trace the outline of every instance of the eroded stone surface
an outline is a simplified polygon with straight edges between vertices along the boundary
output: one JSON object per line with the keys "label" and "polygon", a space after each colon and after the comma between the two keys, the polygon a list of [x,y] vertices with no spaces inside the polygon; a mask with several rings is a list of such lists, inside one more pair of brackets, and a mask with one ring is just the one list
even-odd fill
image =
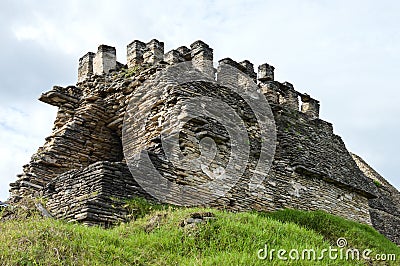
{"label": "eroded stone surface", "polygon": [[378,189],[377,198],[373,198],[369,200],[370,213],[373,226],[380,232],[385,235],[394,242],[400,244],[400,195],[397,189],[395,188],[361,158],[355,154],[351,154],[358,166],[366,176],[373,180]]}
{"label": "eroded stone surface", "polygon": [[[353,220],[372,225],[393,241],[400,244],[400,193],[360,158],[349,153],[340,137],[334,134],[331,123],[319,119],[319,102],[306,94],[300,93],[288,82],[282,83],[274,80],[274,67],[264,63],[258,69],[258,88],[265,96],[271,106],[277,131],[276,150],[272,165],[268,172],[260,173],[265,179],[256,186],[249,186],[249,178],[256,170],[255,166],[260,152],[260,128],[251,109],[241,101],[240,97],[224,86],[203,81],[171,87],[154,98],[144,98],[139,103],[139,114],[144,107],[151,106],[151,115],[144,126],[146,130],[131,143],[138,151],[144,150],[150,153],[155,166],[160,173],[173,182],[184,184],[193,184],[205,182],[227,164],[232,147],[230,137],[218,121],[207,119],[195,119],[185,124],[180,137],[180,149],[195,159],[200,153],[199,142],[206,137],[216,142],[216,153],[218,164],[212,165],[207,175],[205,170],[191,172],[173,165],[165,158],[161,143],[161,131],[174,128],[167,123],[169,118],[183,116],[185,112],[177,112],[175,108],[181,106],[185,99],[191,99],[200,95],[222,100],[238,113],[244,124],[249,136],[250,158],[243,175],[230,191],[207,205],[232,210],[265,210],[270,211],[285,208],[293,208],[307,210],[322,210]],[[116,62],[114,47],[101,45],[97,54],[88,53],[79,60],[78,82],[76,86],[56,87],[40,96],[40,100],[59,108],[51,135],[32,157],[30,162],[23,167],[23,172],[11,186],[11,203],[26,197],[44,197],[48,199],[46,207],[53,217],[93,224],[109,225],[125,219],[126,212],[122,206],[121,200],[135,196],[141,196],[156,200],[140,187],[126,165],[121,140],[125,112],[133,94],[158,72],[170,65],[190,61],[196,69],[207,72],[208,77],[213,78],[216,72],[209,60],[213,59],[213,50],[202,41],[196,41],[188,48],[183,46],[164,54],[164,44],[154,39],[147,43],[135,41],[127,46],[127,66]],[[226,64],[236,68],[249,76],[251,81],[256,79],[253,65],[248,60],[238,63],[231,59],[226,58],[220,61],[219,70]],[[236,81],[247,83],[246,79]]]}

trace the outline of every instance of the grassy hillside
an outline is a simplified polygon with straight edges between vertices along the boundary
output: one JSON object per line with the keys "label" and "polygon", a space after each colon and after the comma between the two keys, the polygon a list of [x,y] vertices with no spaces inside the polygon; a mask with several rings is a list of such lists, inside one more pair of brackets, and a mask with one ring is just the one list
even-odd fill
{"label": "grassy hillside", "polygon": [[[191,208],[176,208],[150,204],[140,200],[133,200],[129,205],[136,220],[121,224],[111,229],[105,229],[49,219],[43,219],[34,214],[30,218],[0,222],[0,253],[1,265],[289,265],[352,265],[376,265],[378,261],[336,259],[330,260],[327,252],[322,260],[304,259],[292,260],[287,252],[284,256],[289,261],[279,260],[277,252],[273,253],[272,261],[269,256],[264,260],[259,259],[257,253],[262,257],[265,253],[264,250],[266,243],[269,250],[284,249],[288,252],[293,249],[298,249],[300,258],[303,249],[314,249],[318,257],[323,249],[336,248],[337,238],[344,237],[348,243],[344,250],[351,247],[361,250],[371,249],[371,258],[380,253],[395,254],[398,260],[389,265],[400,265],[400,248],[368,226],[348,221],[320,211],[312,212],[285,210],[272,213],[233,213],[213,209]],[[292,257],[296,257],[296,251],[291,252]]]}

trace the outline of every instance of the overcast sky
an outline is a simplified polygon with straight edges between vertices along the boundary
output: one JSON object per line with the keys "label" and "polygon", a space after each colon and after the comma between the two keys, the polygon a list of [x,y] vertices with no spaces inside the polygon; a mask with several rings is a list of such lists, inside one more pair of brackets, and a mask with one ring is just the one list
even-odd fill
{"label": "overcast sky", "polygon": [[202,39],[214,49],[214,60],[230,57],[238,62],[247,59],[257,65],[267,62],[275,66],[275,80],[291,82],[298,91],[308,93],[321,101],[321,118],[333,123],[335,133],[341,136],[349,149],[362,157],[396,187],[400,189],[399,151],[400,137],[400,1],[262,1],[143,1],[3,1],[0,10],[0,91],[0,201],[8,197],[8,184],[16,179],[16,175],[22,172],[22,167],[50,133],[56,113],[56,108],[37,101],[41,93],[50,90],[53,85],[72,85],[76,83],[78,59],[88,51],[96,51],[99,44],[107,44],[117,47],[117,60],[126,64],[126,45],[136,39],[146,42],[154,38],[164,42],[166,51]]}

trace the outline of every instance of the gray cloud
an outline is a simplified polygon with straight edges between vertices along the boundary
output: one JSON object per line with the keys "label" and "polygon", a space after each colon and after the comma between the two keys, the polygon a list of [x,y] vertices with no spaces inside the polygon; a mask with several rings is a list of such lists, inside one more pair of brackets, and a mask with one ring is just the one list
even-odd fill
{"label": "gray cloud", "polygon": [[146,41],[155,38],[164,41],[167,50],[202,39],[214,48],[216,61],[226,56],[238,61],[248,59],[257,65],[266,62],[273,64],[276,68],[276,78],[280,81],[288,81],[294,84],[297,90],[309,93],[321,101],[321,117],[333,123],[335,132],[342,136],[349,149],[360,155],[400,189],[399,171],[397,167],[400,157],[397,152],[400,127],[398,116],[400,112],[400,91],[397,87],[400,66],[399,3],[395,1],[322,1],[135,1],[4,1],[0,13],[1,54],[0,69],[0,154],[2,161],[0,165],[0,200],[7,196],[8,184],[21,169],[22,165],[29,161],[29,157],[44,141],[44,137],[49,134],[55,114],[55,109],[35,101],[41,92],[48,90],[53,85],[67,85],[76,83],[78,57],[89,51],[96,51],[98,45],[102,43],[117,46],[118,61],[125,62],[125,46],[134,39]]}

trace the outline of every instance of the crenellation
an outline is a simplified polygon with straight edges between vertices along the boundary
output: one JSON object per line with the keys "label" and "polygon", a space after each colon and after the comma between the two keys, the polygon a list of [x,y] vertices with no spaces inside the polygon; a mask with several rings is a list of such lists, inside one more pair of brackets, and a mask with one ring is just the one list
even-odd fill
{"label": "crenellation", "polygon": [[143,55],[143,59],[144,63],[154,64],[159,62],[163,60],[164,52],[164,43],[159,41],[155,39],[152,40],[146,44],[146,49]]}
{"label": "crenellation", "polygon": [[217,74],[217,79],[219,83],[226,86],[228,85],[233,86],[237,86],[238,84],[238,79],[237,75],[233,75],[229,68],[232,67],[238,69],[242,68],[240,67],[242,66],[235,61],[230,58],[224,58],[218,61]]}
{"label": "crenellation", "polygon": [[[219,64],[217,70],[217,78],[218,82],[224,85],[228,85],[236,87],[238,86],[245,90],[253,83],[253,79],[246,74],[246,69],[239,63],[235,61],[230,58],[226,58],[219,60]],[[236,73],[232,71],[231,67],[241,71]]]}
{"label": "crenellation", "polygon": [[280,94],[279,90],[280,86],[280,83],[276,81],[267,81],[260,83],[260,87],[261,91],[265,96],[270,104],[279,104]]}
{"label": "crenellation", "polygon": [[256,83],[257,77],[257,75],[254,70],[254,64],[252,64],[249,60],[245,60],[241,62],[238,63],[244,68],[243,72],[250,76],[250,78],[252,78]]}
{"label": "crenellation", "polygon": [[258,68],[258,74],[257,79],[261,82],[273,81],[274,79],[274,70],[275,68],[273,66],[266,63],[261,65]]}
{"label": "crenellation", "polygon": [[225,65],[223,64],[229,65],[239,70],[242,70],[242,66],[237,62],[230,58],[224,58],[218,61],[219,65]]}
{"label": "crenellation", "polygon": [[172,64],[182,62],[186,61],[185,60],[183,56],[179,51],[175,50],[172,50],[168,52],[164,55],[164,61],[168,63],[168,64]]}
{"label": "crenellation", "polygon": [[196,41],[190,45],[192,58],[193,57],[197,56],[201,56],[204,59],[209,60],[213,60],[213,49],[209,47],[209,45],[200,40],[199,40],[197,41]]}
{"label": "crenellation", "polygon": [[312,98],[307,94],[300,94],[301,100],[302,102],[301,107],[301,111],[306,114],[310,116],[312,118],[319,118],[319,112],[320,106],[319,101]]}
{"label": "crenellation", "polygon": [[[340,136],[334,134],[332,124],[319,118],[319,102],[308,95],[297,92],[291,83],[274,81],[274,67],[268,64],[259,65],[257,76],[253,65],[248,59],[239,63],[229,58],[220,59],[216,79],[213,64],[213,49],[201,41],[194,42],[189,48],[182,46],[164,54],[164,43],[154,40],[146,43],[136,40],[127,46],[127,66],[134,69],[126,71],[126,66],[116,62],[116,51],[114,47],[101,45],[96,54],[89,52],[79,59],[78,76],[78,85],[65,87],[56,86],[41,95],[39,100],[58,107],[53,130],[14,182],[10,184],[11,203],[26,197],[43,197],[48,199],[46,207],[54,217],[91,224],[110,225],[126,218],[126,212],[118,200],[138,196],[151,198],[136,182],[135,177],[130,174],[123,151],[122,138],[126,111],[133,95],[140,95],[135,106],[135,120],[129,121],[136,137],[129,145],[138,152],[146,151],[151,155],[156,169],[178,183],[195,184],[209,181],[208,172],[185,170],[170,163],[164,153],[160,141],[162,132],[173,132],[180,121],[180,110],[185,110],[187,100],[203,96],[223,101],[239,116],[248,134],[250,149],[257,149],[262,141],[257,116],[238,92],[226,85],[243,86],[246,91],[252,93],[248,88],[263,93],[271,107],[276,137],[272,165],[261,184],[253,187],[249,186],[251,173],[255,172],[260,153],[252,151],[248,154],[238,153],[248,164],[243,175],[228,192],[206,205],[234,211],[251,210],[271,211],[284,208],[294,208],[306,210],[323,210],[353,220],[372,225],[395,243],[400,244],[400,193],[360,158],[350,154]],[[200,119],[191,119],[180,130],[179,145],[183,151],[197,158],[199,142],[203,136],[208,136],[215,140],[217,161],[211,167],[224,168],[231,158],[232,147],[229,132],[216,122]],[[145,87],[148,80],[153,79],[155,72],[170,68],[164,63],[175,64],[185,61],[207,75],[209,79],[172,86],[158,94]],[[148,107],[153,108],[144,128],[136,119],[144,116]],[[170,118],[177,119],[175,123],[171,123]],[[192,197],[199,197],[198,190]],[[253,82],[256,77],[259,83]]]}
{"label": "crenellation", "polygon": [[93,70],[94,74],[100,75],[109,73],[111,70],[115,70],[117,65],[116,58],[116,51],[115,47],[110,46],[106,45],[100,45],[96,54],[93,61]]}
{"label": "crenellation", "polygon": [[185,60],[185,61],[189,61],[192,60],[191,54],[191,50],[185,46],[181,46],[176,49],[176,50],[181,53],[181,54]]}
{"label": "crenellation", "polygon": [[143,63],[143,55],[146,48],[146,44],[138,40],[135,40],[128,45],[127,46],[127,64],[128,68],[131,68],[142,63]]}
{"label": "crenellation", "polygon": [[192,61],[194,67],[210,77],[214,77],[215,71],[215,70],[213,66],[213,49],[208,46],[207,44],[202,41],[198,40],[190,45],[191,49],[191,53]]}
{"label": "crenellation", "polygon": [[[241,71],[244,75],[240,75],[236,77],[234,81],[233,81],[233,77],[223,77],[226,79],[230,79],[230,82],[236,82],[238,86],[247,86],[249,81],[248,76],[252,81],[256,81],[254,79],[255,75],[254,71],[253,66],[248,60],[242,61],[244,62],[239,63],[235,61],[230,58],[225,58],[218,61],[219,64],[217,73],[220,75],[225,72],[222,69],[224,65],[228,65],[237,69]],[[230,72],[232,71],[228,71],[228,73]],[[232,74],[227,74],[230,75]]]}
{"label": "crenellation", "polygon": [[279,103],[290,108],[294,110],[299,110],[299,97],[298,93],[294,88],[294,87],[291,83],[287,82],[282,82],[280,88],[279,88],[282,93],[280,95],[279,99]]}
{"label": "crenellation", "polygon": [[83,82],[86,78],[90,77],[93,73],[93,61],[95,57],[95,53],[91,52],[89,52],[79,59],[78,76],[78,82]]}

